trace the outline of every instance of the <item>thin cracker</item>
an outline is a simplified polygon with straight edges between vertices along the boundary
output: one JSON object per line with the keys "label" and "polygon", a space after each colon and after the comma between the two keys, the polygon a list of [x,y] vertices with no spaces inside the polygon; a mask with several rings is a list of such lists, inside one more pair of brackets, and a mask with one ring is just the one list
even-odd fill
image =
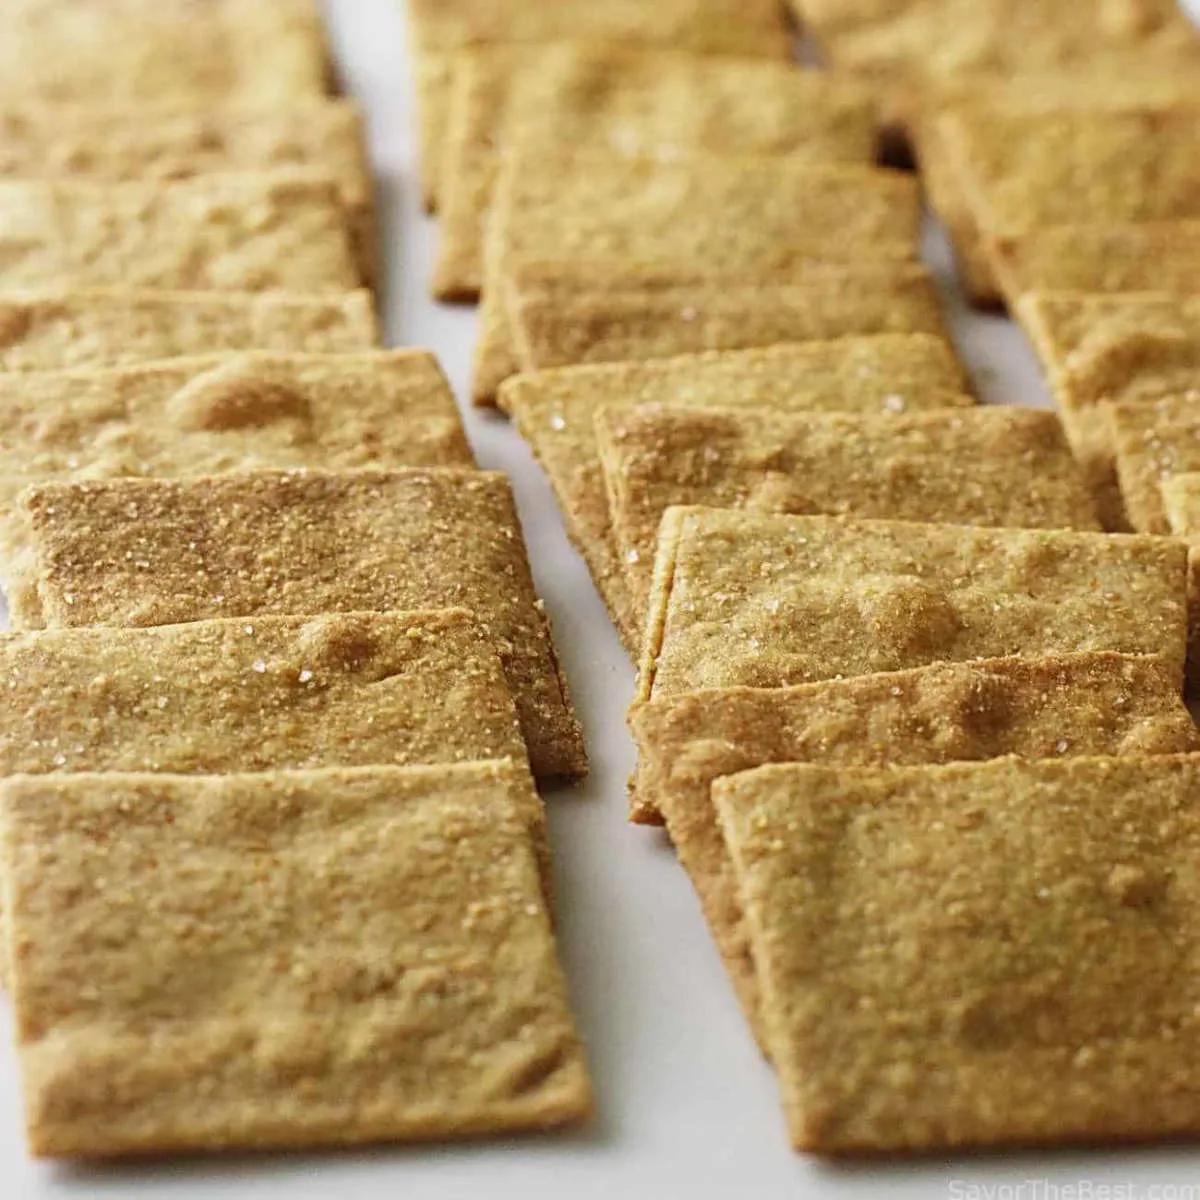
{"label": "thin cracker", "polygon": [[1168,534],[1173,532],[1162,499],[1162,485],[1170,476],[1200,471],[1200,392],[1199,388],[1194,392],[1140,402],[1109,405],[1108,411],[1120,485],[1126,509],[1135,529],[1145,533]]}

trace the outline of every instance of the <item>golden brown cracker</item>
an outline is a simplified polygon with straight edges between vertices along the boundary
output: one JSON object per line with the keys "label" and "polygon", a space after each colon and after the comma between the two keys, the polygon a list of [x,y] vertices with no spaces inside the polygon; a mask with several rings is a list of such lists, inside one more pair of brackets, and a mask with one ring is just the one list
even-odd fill
{"label": "golden brown cracker", "polygon": [[719,409],[701,411],[667,404],[598,410],[595,431],[616,545],[637,612],[644,616],[649,597],[658,530],[665,510],[674,505],[1030,528],[1100,530],[1090,492],[1054,413],[1009,407],[987,407],[943,413],[789,413]]}
{"label": "golden brown cracker", "polygon": [[1200,994],[1191,965],[1197,954],[1193,860],[1200,845],[1200,756],[1147,759],[1000,760],[993,763],[850,772],[803,765],[766,767],[717,782],[712,793],[732,855],[762,986],[764,1026],[779,1076],[792,1143],[798,1148],[838,1155],[1010,1144],[1127,1141],[1194,1133],[1200,1125],[1199,1080],[1191,1061]]}
{"label": "golden brown cracker", "polygon": [[1110,434],[1116,457],[1118,476],[1126,509],[1135,529],[1144,533],[1167,534],[1173,532],[1163,504],[1162,489],[1164,481],[1174,475],[1200,471],[1200,391],[1149,400],[1109,405]]}
{"label": "golden brown cracker", "polygon": [[1177,671],[1181,689],[1186,646],[1186,547],[1171,539],[1047,530],[989,529],[963,526],[774,515],[733,510],[673,508],[664,516],[638,688],[641,701],[703,688],[742,686],[773,687],[975,658],[1101,651],[1159,655]]}
{"label": "golden brown cracker", "polygon": [[44,485],[27,490],[24,499],[33,550],[17,600],[36,589],[37,611],[13,604],[13,626],[160,625],[211,618],[459,607],[472,611],[504,662],[535,772],[541,778],[576,778],[587,771],[582,738],[556,658],[544,609],[535,592],[510,485],[501,474],[445,469],[259,472],[176,481],[107,481]]}
{"label": "golden brown cracker", "polygon": [[0,371],[33,371],[113,366],[188,355],[255,350],[337,353],[376,348],[381,340],[370,292],[310,296],[278,293],[235,293],[139,291],[113,288],[9,293],[0,297]]}
{"label": "golden brown cracker", "polygon": [[499,392],[499,405],[511,415],[548,476],[574,543],[583,556],[629,651],[636,654],[642,630],[634,611],[615,546],[593,428],[594,413],[602,406],[667,403],[699,408],[773,409],[779,411],[918,411],[928,408],[969,407],[972,403],[963,368],[945,340],[927,334],[900,334],[806,343],[633,362],[566,368],[515,376]]}
{"label": "golden brown cracker", "polygon": [[1200,736],[1180,697],[1175,670],[1153,658],[1088,653],[1031,659],[1013,658],[945,664],[779,689],[736,688],[688,693],[634,707],[629,720],[639,749],[634,820],[665,819],[674,845],[693,882],[741,1003],[763,1042],[759,990],[734,876],[709,794],[716,779],[771,762],[811,762],[839,769],[988,759],[1010,754],[1031,758],[1094,755],[1164,754],[1200,750]]}
{"label": "golden brown cracker", "polygon": [[585,1119],[591,1110],[590,1086],[544,899],[529,814],[537,802],[527,773],[507,762],[458,765],[204,777],[110,775],[8,779],[2,786],[14,946],[14,1006],[30,1147],[38,1156],[73,1157],[357,1144],[544,1129]]}
{"label": "golden brown cracker", "polygon": [[1189,548],[1189,618],[1188,689],[1189,697],[1200,696],[1200,473],[1186,472],[1169,476],[1161,485],[1163,509],[1172,533],[1186,542]]}

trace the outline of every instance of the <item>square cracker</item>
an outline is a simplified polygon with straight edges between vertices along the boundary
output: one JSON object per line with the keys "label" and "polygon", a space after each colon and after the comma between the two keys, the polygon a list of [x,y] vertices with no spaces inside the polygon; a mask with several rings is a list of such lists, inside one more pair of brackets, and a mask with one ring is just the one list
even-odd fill
{"label": "square cracker", "polygon": [[6,0],[4,7],[5,36],[0,44],[0,80],[8,100],[95,105],[240,103],[279,107],[328,92],[332,73],[321,12],[315,0],[207,0],[199,10],[194,0]]}
{"label": "square cracker", "polygon": [[696,889],[742,1005],[763,1043],[759,990],[732,868],[709,796],[715,779],[771,762],[811,762],[841,769],[986,759],[1011,754],[1034,758],[1086,755],[1140,756],[1200,750],[1200,736],[1181,698],[1174,670],[1154,658],[1086,653],[1056,657],[941,663],[912,670],[777,689],[738,688],[690,693],[634,707],[629,720],[639,749],[634,820],[665,818],[674,846]]}
{"label": "square cracker", "polygon": [[779,1076],[793,1145],[834,1155],[1070,1141],[1111,1142],[1194,1134],[1200,1127],[1200,1076],[1194,1052],[1200,996],[1195,859],[1200,847],[1200,755],[1146,759],[1000,760],[993,763],[849,772],[801,765],[767,767],[717,782],[712,793],[735,865],[763,991],[763,1023]]}
{"label": "square cracker", "polygon": [[170,359],[133,366],[80,371],[0,373],[0,425],[6,432],[0,447],[0,574],[25,546],[25,528],[16,508],[17,496],[29,484],[85,478],[194,476],[267,467],[474,466],[474,461],[452,392],[435,358],[426,351],[401,350],[342,355],[235,354],[218,357]]}
{"label": "square cracker", "polygon": [[371,294],[365,290],[333,295],[145,291],[113,288],[0,294],[0,371],[32,371],[111,366],[196,354],[211,354],[215,346],[227,351],[264,350],[334,353],[377,348],[380,336]]}
{"label": "square cracker", "polygon": [[1190,636],[1188,660],[1188,689],[1190,698],[1200,695],[1200,473],[1186,472],[1169,476],[1161,485],[1163,508],[1172,532],[1189,545],[1189,622]]}
{"label": "square cracker", "polygon": [[332,179],[296,171],[277,174],[214,175],[176,182],[0,181],[0,261],[8,288],[120,286],[153,289],[320,292],[351,290],[363,283],[348,230],[345,210]]}
{"label": "square cracker", "polygon": [[[807,163],[871,164],[877,152],[876,105],[862,84],[768,60],[711,57],[568,43],[542,46],[492,45],[461,54],[457,63],[440,183],[440,243],[432,291],[441,299],[473,299],[483,286],[484,228],[504,153],[515,153],[521,162],[519,204],[536,198],[545,204],[547,190],[563,180],[564,146],[593,160],[581,179],[578,167],[569,172],[578,191],[589,182],[604,183],[603,156],[643,157],[663,165],[691,157],[777,155]],[[586,194],[582,197],[593,217],[605,207]],[[722,176],[729,184],[737,181],[732,162]]]}
{"label": "square cracker", "polygon": [[544,1129],[585,1119],[591,1110],[590,1086],[544,901],[531,817],[538,802],[527,773],[507,762],[460,765],[197,777],[116,774],[8,779],[1,785],[12,912],[15,1017],[30,1147],[39,1156],[105,1157],[131,1154],[341,1145]]}
{"label": "square cracker", "polygon": [[1199,102],[1180,110],[1011,112],[982,108],[951,109],[937,118],[936,135],[925,149],[925,162],[936,152],[935,177],[943,181],[970,217],[964,259],[968,269],[967,289],[975,301],[988,304],[1002,299],[988,249],[992,238],[1039,227],[1083,220],[1091,223],[1146,221],[1200,216],[1200,137],[1197,133]]}
{"label": "square cracker", "polygon": [[341,766],[404,765],[526,756],[516,714],[500,659],[468,612],[454,610],[437,612],[361,613],[207,621],[142,629],[78,628],[0,635],[1,775],[114,771],[202,774]]}
{"label": "square cracker", "polygon": [[535,773],[541,778],[577,778],[587,771],[582,738],[556,658],[543,606],[536,596],[510,486],[503,474],[447,469],[260,472],[177,481],[110,481],[41,485],[24,493],[33,550],[11,614],[14,626],[161,625],[211,618],[462,607],[472,611],[504,663]]}
{"label": "square cracker", "polygon": [[335,180],[347,217],[362,277],[372,284],[377,274],[373,186],[361,110],[351,101],[314,98],[267,109],[237,105],[147,108],[24,103],[0,106],[0,176],[18,179],[88,179],[113,182],[144,180],[174,181],[221,173],[309,169]]}
{"label": "square cracker", "polygon": [[920,201],[912,176],[866,167],[809,165],[782,158],[723,159],[696,156],[683,163],[663,164],[652,159],[579,157],[559,151],[535,162],[512,157],[501,179],[490,223],[486,283],[476,355],[478,400],[491,400],[494,386],[514,370],[516,331],[505,288],[550,284],[559,289],[614,290],[722,281],[755,284],[802,282],[805,274],[841,262],[877,269],[914,264],[919,256]]}
{"label": "square cracker", "polygon": [[490,43],[547,43],[573,39],[592,46],[605,42],[679,50],[698,54],[735,55],[790,60],[793,54],[792,38],[784,12],[776,0],[659,0],[651,5],[642,0],[557,0],[552,4],[513,0],[408,0],[407,6],[416,75],[422,184],[427,207],[437,207],[443,152],[448,131],[450,97],[457,52],[474,45]]}
{"label": "square cracker", "polygon": [[1008,407],[987,407],[943,413],[789,413],[719,409],[703,411],[667,405],[599,409],[594,427],[616,544],[636,612],[644,617],[649,598],[658,530],[666,509],[678,505],[979,525],[1100,530],[1090,492],[1053,413]]}
{"label": "square cracker", "polygon": [[767,408],[777,411],[890,411],[899,406],[907,411],[971,406],[964,370],[947,341],[927,334],[896,334],[808,343],[552,370],[517,376],[507,381],[499,392],[499,405],[511,415],[548,476],[574,543],[582,554],[629,651],[636,653],[642,630],[634,611],[614,540],[593,426],[594,413],[602,406],[666,403],[699,408]]}
{"label": "square cracker", "polygon": [[[1143,401],[1193,390],[1200,367],[1200,293],[1135,292],[1110,295],[1052,291],[1029,293],[1018,301],[1016,312],[1029,335],[1047,373],[1050,387],[1073,447],[1101,500],[1117,493],[1115,457],[1105,403]],[[1101,509],[1120,513],[1119,495]]]}
{"label": "square cracker", "polygon": [[1071,224],[1045,227],[993,239],[988,249],[1000,288],[1010,303],[1029,291],[1133,292],[1150,290],[1200,294],[1200,221],[1181,220],[1134,223]]}
{"label": "square cracker", "polygon": [[933,662],[1106,650],[1160,656],[1175,670],[1181,691],[1186,647],[1186,546],[1170,539],[1047,530],[987,529],[965,526],[761,514],[735,510],[672,507],[664,517],[638,687],[640,701],[703,688],[742,686],[771,687],[927,665]]}
{"label": "square cracker", "polygon": [[1196,391],[1137,402],[1108,405],[1111,436],[1116,455],[1118,476],[1126,510],[1135,529],[1145,533],[1168,534],[1173,532],[1163,503],[1162,488],[1164,481],[1175,475],[1200,471],[1200,380],[1198,376]]}
{"label": "square cracker", "polygon": [[[878,266],[810,263],[785,277],[769,282],[713,278],[666,283],[648,267],[640,284],[628,279],[617,288],[578,285],[565,279],[554,269],[524,267],[508,276],[498,307],[504,316],[498,326],[489,324],[484,303],[472,395],[478,404],[491,404],[503,379],[518,372],[589,363],[647,360],[708,351],[750,349],[778,344],[888,333],[946,334],[938,292],[928,271],[917,265]],[[505,342],[511,330],[512,355]]]}

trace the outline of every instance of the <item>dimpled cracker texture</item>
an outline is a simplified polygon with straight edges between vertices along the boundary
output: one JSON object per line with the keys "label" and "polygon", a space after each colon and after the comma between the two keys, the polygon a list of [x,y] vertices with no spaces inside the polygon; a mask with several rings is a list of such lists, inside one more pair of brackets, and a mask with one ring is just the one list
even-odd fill
{"label": "dimpled cracker texture", "polygon": [[1195,857],[1200,849],[1200,755],[1148,759],[1000,760],[993,763],[851,772],[804,765],[766,767],[717,782],[713,796],[735,865],[763,990],[764,1025],[780,1081],[791,1141],[797,1149],[847,1154],[1038,1143],[1131,1141],[1195,1133],[1200,1127],[1200,1072],[1194,1062],[1200,998]]}
{"label": "dimpled cracker texture", "polygon": [[1171,476],[1200,471],[1200,379],[1198,375],[1196,390],[1190,393],[1159,398],[1143,402],[1110,405],[1108,410],[1120,484],[1126,510],[1135,529],[1145,533],[1166,534],[1173,532],[1163,504],[1162,485]]}
{"label": "dimpled cracker texture", "polygon": [[1148,290],[1200,294],[1200,220],[1051,226],[993,239],[988,248],[1001,290],[1010,302],[1029,291],[1135,292]]}
{"label": "dimpled cracker texture", "polygon": [[196,774],[339,766],[404,765],[496,758],[525,759],[524,745],[501,663],[469,613],[453,610],[434,612],[364,613],[206,621],[144,629],[78,628],[0,636],[0,697],[4,713],[0,758],[4,775],[120,771]]}
{"label": "dimpled cracker texture", "polygon": [[785,414],[759,411],[699,410],[659,405],[599,410],[594,422],[616,544],[636,610],[644,615],[649,598],[658,530],[667,507],[683,505],[999,526],[1100,530],[1091,495],[1054,414],[1009,407],[919,414]]}
{"label": "dimpled cracker texture", "polygon": [[1103,519],[1109,524],[1111,516],[1124,517],[1116,481],[1115,455],[1105,402],[1139,402],[1194,390],[1200,370],[1200,294],[1171,294],[1164,292],[1136,292],[1113,294],[1050,291],[1029,293],[1018,301],[1015,310],[1031,339],[1048,376],[1048,381],[1073,447],[1097,493]]}
{"label": "dimpled cracker texture", "polygon": [[89,478],[194,476],[268,467],[474,466],[452,391],[434,357],[425,351],[404,350],[342,355],[286,355],[257,353],[164,361],[92,371],[0,373],[0,425],[6,432],[0,444],[0,577],[26,543],[25,528],[15,505],[21,490],[33,483]]}
{"label": "dimpled cracker texture", "polygon": [[885,412],[971,406],[964,370],[946,341],[929,334],[853,338],[644,361],[566,368],[517,376],[506,382],[499,394],[499,406],[510,414],[546,472],[562,510],[569,534],[586,562],[628,650],[636,654],[642,632],[617,554],[594,431],[594,415],[601,406],[665,403],[698,408],[770,409],[781,412],[815,410]]}
{"label": "dimpled cracker texture", "polygon": [[5,95],[14,100],[97,105],[236,102],[280,107],[327,92],[331,74],[320,8],[314,0],[208,0],[199,12],[195,0],[5,0],[5,36],[0,46],[0,77]]}
{"label": "dimpled cracker texture", "polygon": [[[762,60],[696,56],[567,43],[550,46],[488,46],[462,54],[457,62],[440,186],[440,244],[432,291],[442,299],[473,299],[483,284],[484,221],[496,186],[502,152],[518,154],[522,178],[536,176],[535,196],[543,202],[563,170],[563,147],[575,154],[644,157],[662,165],[695,155],[780,155],[807,163],[870,164],[877,154],[876,105],[864,86],[786,64]],[[584,193],[589,216],[605,209]],[[586,181],[603,181],[594,162]],[[737,173],[725,172],[724,182],[736,185]]]}
{"label": "dimpled cracker texture", "polygon": [[[511,327],[514,356],[497,352],[496,330],[488,328],[485,303],[473,393],[476,403],[493,404],[498,387],[512,373],[581,364],[644,360],[720,350],[752,349],[784,343],[834,339],[846,336],[906,333],[946,334],[938,292],[928,271],[921,266],[896,264],[878,266],[810,263],[776,282],[750,282],[740,278],[698,280],[693,269],[692,282],[665,283],[648,267],[644,281],[624,280],[619,287],[582,286],[550,271],[523,267],[507,279],[503,307]],[[507,329],[499,331],[502,346]]]}
{"label": "dimpled cracker texture", "polygon": [[1188,661],[1188,696],[1200,696],[1200,472],[1186,472],[1169,476],[1161,485],[1163,508],[1172,533],[1185,541],[1189,547],[1189,577],[1190,639]]}
{"label": "dimpled cracker texture", "polygon": [[634,707],[629,722],[639,747],[634,819],[645,822],[665,817],[673,843],[693,883],[744,1010],[764,1043],[759,990],[733,871],[710,798],[711,784],[718,778],[770,762],[810,762],[840,768],[979,760],[1014,754],[1033,759],[1083,755],[1151,755],[1200,750],[1200,735],[1183,703],[1174,669],[1153,658],[1101,653],[937,664],[912,670],[777,689],[738,688],[691,693]]}
{"label": "dimpled cracker texture", "polygon": [[0,181],[0,257],[7,286],[14,288],[117,286],[154,289],[262,291],[272,289],[304,293],[350,291],[362,282],[348,231],[345,211],[332,180],[294,171],[280,175],[217,175],[179,182]]}
{"label": "dimpled cracker texture", "polygon": [[14,1007],[30,1148],[39,1156],[90,1157],[450,1138],[548,1128],[586,1119],[591,1110],[591,1090],[542,891],[531,815],[538,803],[527,771],[508,762],[458,765],[198,777],[118,775],[8,779],[2,786],[14,949]]}
{"label": "dimpled cracker texture", "polygon": [[0,371],[31,371],[113,366],[188,355],[212,353],[215,346],[225,351],[265,350],[322,353],[348,352],[378,347],[380,334],[370,293],[364,290],[338,294],[226,293],[128,290],[114,288],[0,294]]}
{"label": "dimpled cracker texture", "polygon": [[815,265],[842,262],[880,267],[915,263],[919,255],[920,200],[913,177],[867,167],[808,165],[784,157],[732,159],[694,156],[685,163],[663,164],[651,159],[579,157],[559,151],[546,160],[510,159],[501,179],[490,224],[486,283],[476,355],[477,398],[490,402],[498,386],[518,362],[507,286],[545,283],[584,290],[659,287],[717,280],[758,284],[797,282]]}
{"label": "dimpled cracker texture", "polygon": [[0,176],[18,179],[89,179],[114,182],[140,180],[174,181],[221,173],[310,169],[335,180],[355,244],[357,261],[365,279],[374,280],[376,257],[373,188],[361,112],[354,102],[314,98],[275,108],[216,105],[204,109],[142,106],[92,108],[81,105],[0,103]]}
{"label": "dimpled cracker texture", "polygon": [[968,659],[1104,651],[1158,655],[1172,667],[1182,690],[1187,624],[1185,545],[1170,539],[1044,530],[988,529],[963,526],[779,515],[700,508],[671,508],[664,517],[638,686],[639,701],[705,688],[776,687]]}
{"label": "dimpled cracker texture", "polygon": [[508,480],[500,474],[446,469],[332,472],[259,472],[183,481],[103,481],[39,486],[24,493],[33,553],[14,594],[13,627],[102,625],[123,626],[163,625],[209,618],[455,607],[471,610],[504,663],[535,772],[541,778],[576,778],[587,771],[582,738],[558,667],[541,601],[537,600]]}
{"label": "dimpled cracker texture", "polygon": [[521,0],[408,0],[407,7],[416,72],[422,185],[427,208],[437,205],[457,52],[476,45],[490,43],[545,43],[571,39],[591,45],[606,42],[718,55],[735,55],[790,60],[793,54],[792,35],[778,0],[660,0],[652,5],[640,0],[608,0],[600,5],[591,0],[557,0],[552,5]]}

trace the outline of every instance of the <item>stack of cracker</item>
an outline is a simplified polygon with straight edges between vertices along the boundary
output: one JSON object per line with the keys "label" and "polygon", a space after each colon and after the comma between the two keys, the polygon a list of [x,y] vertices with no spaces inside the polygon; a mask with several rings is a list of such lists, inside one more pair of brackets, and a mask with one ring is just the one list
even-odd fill
{"label": "stack of cracker", "polygon": [[545,816],[534,782],[581,777],[587,762],[505,477],[478,470],[444,374],[428,352],[380,350],[369,285],[376,275],[370,178],[357,109],[329,95],[328,46],[312,0],[212,1],[201,14],[190,0],[18,1],[0,19],[5,94],[0,103],[0,569],[13,631],[0,636],[0,946],[13,1001],[30,1147],[38,1155],[74,1157],[340,1145],[543,1129],[586,1119],[592,1093],[555,946]]}

